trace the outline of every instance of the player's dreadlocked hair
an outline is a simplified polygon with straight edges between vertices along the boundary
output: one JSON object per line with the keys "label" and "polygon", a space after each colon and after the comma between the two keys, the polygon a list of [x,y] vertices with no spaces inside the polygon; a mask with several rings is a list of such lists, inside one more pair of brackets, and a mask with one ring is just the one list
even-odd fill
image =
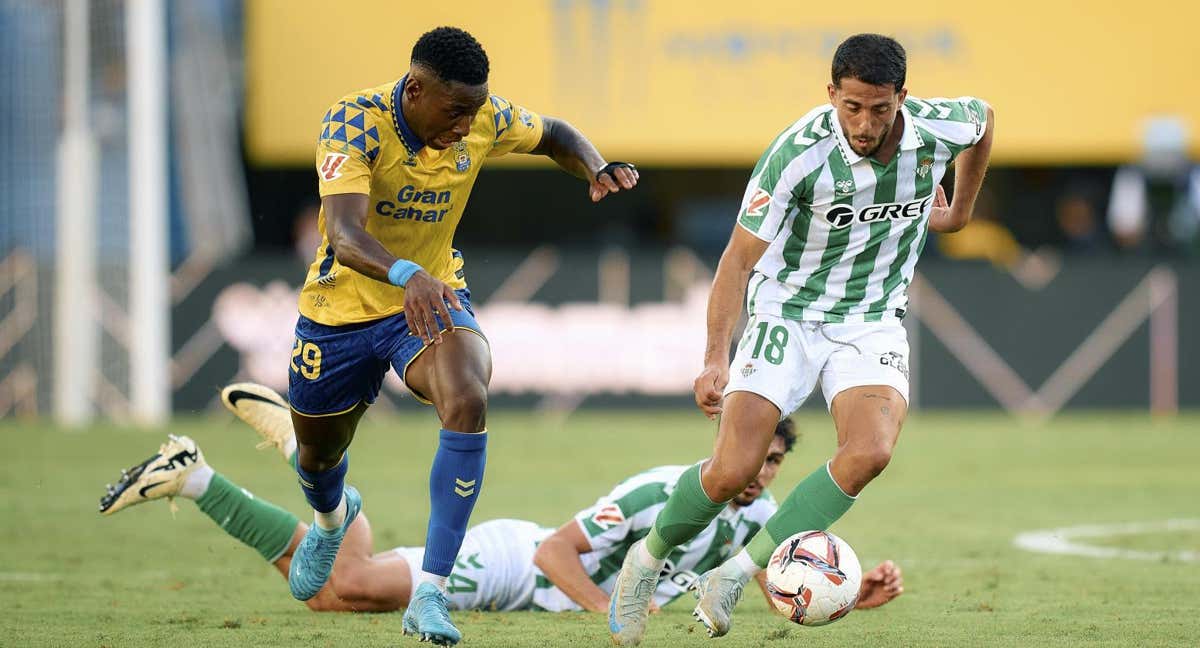
{"label": "player's dreadlocked hair", "polygon": [[456,81],[469,85],[480,85],[487,81],[489,70],[489,62],[487,56],[480,43],[469,33],[459,28],[443,26],[427,32],[420,37],[412,49],[411,62],[421,64],[429,68],[444,82]]}
{"label": "player's dreadlocked hair", "polygon": [[790,418],[784,418],[777,424],[774,434],[785,442],[785,453],[791,452],[798,439],[798,435],[795,429],[795,422]]}
{"label": "player's dreadlocked hair", "polygon": [[839,45],[833,57],[832,70],[832,82],[838,87],[842,78],[853,78],[871,85],[879,85],[892,84],[896,92],[905,86],[906,74],[906,53],[900,43],[889,37],[877,34],[864,33],[851,36]]}

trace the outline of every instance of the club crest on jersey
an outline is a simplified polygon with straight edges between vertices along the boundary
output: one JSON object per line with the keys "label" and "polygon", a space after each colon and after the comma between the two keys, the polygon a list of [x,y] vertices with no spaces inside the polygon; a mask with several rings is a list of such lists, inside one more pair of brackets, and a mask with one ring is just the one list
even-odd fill
{"label": "club crest on jersey", "polygon": [[521,107],[518,113],[518,118],[521,123],[528,128],[533,128],[533,120],[532,116],[525,108]]}
{"label": "club crest on jersey", "polygon": [[615,504],[608,504],[603,507],[593,514],[591,520],[595,525],[603,529],[607,529],[623,523],[625,518],[619,506]]}
{"label": "club crest on jersey", "polygon": [[910,220],[919,218],[927,212],[934,196],[930,195],[925,198],[901,203],[885,203],[868,205],[858,210],[849,205],[835,205],[825,212],[824,218],[832,227],[838,229],[846,227],[857,221],[861,223],[870,223],[888,220]]}
{"label": "club crest on jersey", "polygon": [[326,181],[332,181],[342,175],[340,169],[344,163],[349,158],[346,154],[333,153],[327,153],[320,166],[320,173],[322,178]]}
{"label": "club crest on jersey", "polygon": [[453,149],[455,157],[456,169],[460,172],[464,172],[469,169],[471,162],[467,149],[466,143],[462,141],[458,141],[453,144]]}
{"label": "club crest on jersey", "polygon": [[770,202],[771,196],[768,192],[763,189],[759,188],[753,195],[747,206],[746,211],[746,216],[756,217],[764,215],[764,210]]}
{"label": "club crest on jersey", "polygon": [[921,159],[916,171],[917,176],[924,180],[928,176],[931,171],[934,159],[926,157]]}

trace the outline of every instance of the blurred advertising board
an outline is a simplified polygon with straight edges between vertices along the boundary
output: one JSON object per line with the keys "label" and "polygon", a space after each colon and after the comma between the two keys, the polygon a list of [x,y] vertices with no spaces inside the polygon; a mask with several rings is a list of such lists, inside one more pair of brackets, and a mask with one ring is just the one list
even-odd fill
{"label": "blurred advertising board", "polygon": [[[1067,407],[1122,407],[1168,411],[1178,406],[1200,407],[1200,364],[1183,360],[1200,356],[1200,340],[1179,333],[1200,328],[1200,295],[1185,288],[1200,284],[1200,266],[1193,264],[1154,264],[1144,260],[1071,259],[1033,281],[980,263],[923,262],[911,291],[914,302],[906,319],[912,352],[910,363],[913,402],[925,407],[998,407],[1034,415]],[[677,249],[668,252],[566,251],[545,247],[528,254],[474,249],[466,261],[476,312],[491,345],[495,367],[491,390],[496,403],[515,398],[615,399],[627,403],[666,398],[683,406],[690,402],[692,381],[701,367],[711,263]],[[220,385],[236,380],[254,380],[286,392],[300,268],[292,258],[257,257],[213,273],[176,308],[174,316],[176,407],[182,410],[211,407]],[[398,379],[390,373],[382,392],[386,403],[409,398]],[[819,394],[808,404],[823,407]]]}
{"label": "blurred advertising board", "polygon": [[[1002,163],[1116,163],[1137,158],[1146,118],[1171,114],[1200,136],[1200,84],[1189,82],[1200,59],[1200,41],[1192,32],[1200,20],[1200,4],[1150,0],[1136,4],[1015,1],[1002,4],[932,0],[898,9],[894,2],[867,0],[841,10],[782,0],[738,2],[670,0],[534,0],[512,3],[472,0],[444,3],[371,0],[334,4],[317,0],[251,0],[246,6],[247,151],[258,165],[309,165],[322,114],[344,93],[397,79],[407,68],[411,47],[421,32],[445,23],[469,29],[490,53],[492,91],[531,109],[567,119],[585,131],[608,157],[659,165],[751,165],[775,135],[826,97],[832,51],[845,36],[865,30],[896,36],[909,51],[908,89],[917,97],[975,95],[994,104],[1000,133],[993,158]],[[500,163],[528,163],[526,156],[509,156]],[[1191,138],[1191,151],[1200,157],[1200,137]]]}

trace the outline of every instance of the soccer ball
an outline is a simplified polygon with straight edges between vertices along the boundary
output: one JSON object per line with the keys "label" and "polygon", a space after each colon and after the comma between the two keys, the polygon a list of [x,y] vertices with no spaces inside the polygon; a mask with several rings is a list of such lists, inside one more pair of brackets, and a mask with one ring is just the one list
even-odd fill
{"label": "soccer ball", "polygon": [[767,569],[767,588],[776,609],[793,622],[807,626],[819,626],[833,622],[849,613],[856,603],[862,579],[862,570],[855,553],[845,541],[833,534],[823,531],[805,531],[789,537],[779,545],[771,557]]}

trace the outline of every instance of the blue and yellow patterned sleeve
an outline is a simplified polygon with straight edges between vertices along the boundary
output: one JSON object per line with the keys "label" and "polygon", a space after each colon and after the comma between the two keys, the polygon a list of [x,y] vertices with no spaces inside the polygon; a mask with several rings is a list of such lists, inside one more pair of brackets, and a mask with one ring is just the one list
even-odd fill
{"label": "blue and yellow patterned sleeve", "polygon": [[492,121],[494,128],[494,141],[490,156],[497,156],[512,152],[527,153],[537,147],[541,140],[544,126],[542,117],[536,113],[493,94],[485,108],[492,110]]}
{"label": "blue and yellow patterned sleeve", "polygon": [[371,167],[379,154],[380,144],[379,130],[371,111],[352,98],[341,100],[329,109],[323,118],[318,142],[316,161],[319,179],[319,192],[321,196],[336,194],[353,193],[370,194]]}

